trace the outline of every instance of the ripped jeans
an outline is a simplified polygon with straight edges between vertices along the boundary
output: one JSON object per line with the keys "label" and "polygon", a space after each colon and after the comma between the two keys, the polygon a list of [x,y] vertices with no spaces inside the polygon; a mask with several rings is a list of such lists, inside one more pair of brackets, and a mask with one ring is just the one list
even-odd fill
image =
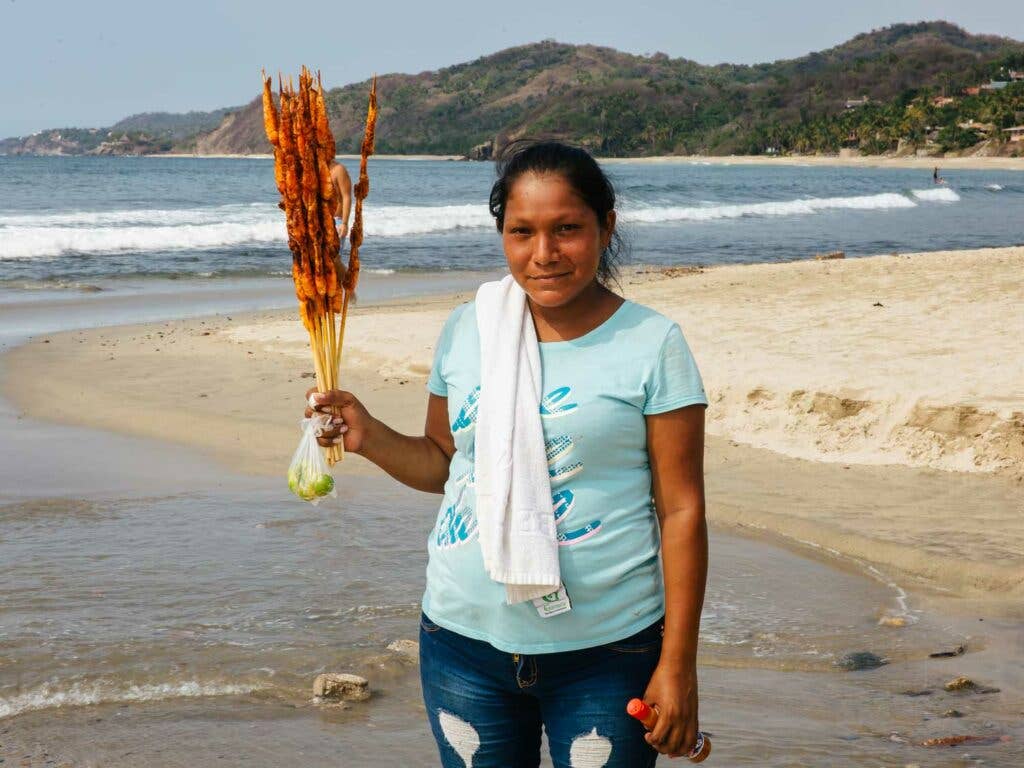
{"label": "ripped jeans", "polygon": [[466,637],[436,625],[424,614],[420,622],[420,665],[423,694],[430,724],[439,748],[443,768],[537,768],[540,762],[541,728],[546,732],[554,768],[646,768],[654,765],[658,753],[644,741],[644,727],[624,711],[627,701],[642,696],[659,659],[661,648],[661,621],[624,640],[577,651],[531,655],[510,654],[496,649],[488,643]]}

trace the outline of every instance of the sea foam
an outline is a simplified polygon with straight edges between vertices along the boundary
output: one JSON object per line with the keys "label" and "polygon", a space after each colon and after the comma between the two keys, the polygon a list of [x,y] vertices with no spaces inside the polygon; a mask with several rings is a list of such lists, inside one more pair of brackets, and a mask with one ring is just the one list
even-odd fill
{"label": "sea foam", "polygon": [[[223,206],[203,209],[106,211],[32,215],[21,213],[0,213],[0,259],[28,259],[51,258],[70,253],[87,254],[205,250],[246,246],[286,248],[286,228],[284,216],[276,206],[261,205]],[[397,237],[454,231],[461,229],[494,227],[493,221],[485,205],[451,205],[447,206],[382,206],[366,211],[365,232],[368,237]]]}
{"label": "sea foam", "polygon": [[935,188],[919,190],[912,190],[912,194],[915,198],[923,201],[936,202],[958,202],[961,198],[953,189],[943,186],[939,186]]}
{"label": "sea foam", "polygon": [[0,698],[0,719],[15,716],[29,711],[112,703],[157,701],[169,699],[248,694],[266,687],[258,684],[238,684],[203,682],[195,680],[164,683],[136,684],[119,684],[101,680],[92,682],[77,682],[63,688],[49,683],[6,698]]}
{"label": "sea foam", "polygon": [[659,206],[623,211],[623,220],[642,223],[654,223],[678,221],[705,221],[751,217],[767,217],[807,215],[829,210],[847,209],[860,210],[914,208],[917,204],[906,196],[896,193],[881,193],[872,195],[844,197],[810,198],[755,203],[719,204],[700,206]]}
{"label": "sea foam", "polygon": [[[68,254],[142,253],[221,249],[245,246],[286,250],[285,220],[278,207],[267,202],[186,209],[157,209],[86,211],[32,215],[22,212],[0,212],[0,260],[46,259]],[[645,206],[625,205],[621,215],[622,221],[640,224],[725,220],[749,217],[778,217],[810,215],[829,210],[878,210],[915,208],[919,202],[957,202],[960,198],[954,190],[945,187],[911,191],[909,195],[887,192],[870,195],[798,199],[728,204],[709,202],[696,205],[649,204]],[[494,223],[485,204],[462,204],[434,206],[387,205],[367,209],[364,229],[368,237],[392,238],[494,228]]]}

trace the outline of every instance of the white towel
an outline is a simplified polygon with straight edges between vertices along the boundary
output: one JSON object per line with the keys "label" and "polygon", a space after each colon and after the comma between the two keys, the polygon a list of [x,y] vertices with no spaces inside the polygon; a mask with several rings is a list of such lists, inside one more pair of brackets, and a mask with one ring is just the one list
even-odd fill
{"label": "white towel", "polygon": [[474,468],[479,538],[486,570],[492,579],[505,584],[509,605],[551,594],[561,586],[558,547],[540,411],[542,381],[539,347],[525,292],[510,275],[501,280],[482,284],[476,295],[476,316],[480,339],[481,385],[476,426]]}

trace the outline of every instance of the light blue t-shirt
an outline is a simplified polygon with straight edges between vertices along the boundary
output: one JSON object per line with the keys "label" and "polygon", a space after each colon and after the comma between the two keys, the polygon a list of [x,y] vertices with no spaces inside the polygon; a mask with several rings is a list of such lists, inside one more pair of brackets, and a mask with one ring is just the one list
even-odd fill
{"label": "light blue t-shirt", "polygon": [[602,324],[579,339],[540,343],[543,395],[540,407],[552,492],[552,511],[557,523],[561,577],[573,607],[570,612],[542,619],[532,601],[508,606],[504,586],[491,580],[485,571],[477,532],[473,475],[474,440],[480,379],[479,338],[473,302],[453,310],[440,335],[428,384],[429,392],[446,398],[455,448],[436,525],[430,535],[424,612],[440,626],[511,653],[542,653],[575,650],[623,639],[652,624],[664,614],[664,595],[659,556],[659,528],[653,507],[645,416],[707,402],[700,375],[678,325],[651,309],[627,300]]}

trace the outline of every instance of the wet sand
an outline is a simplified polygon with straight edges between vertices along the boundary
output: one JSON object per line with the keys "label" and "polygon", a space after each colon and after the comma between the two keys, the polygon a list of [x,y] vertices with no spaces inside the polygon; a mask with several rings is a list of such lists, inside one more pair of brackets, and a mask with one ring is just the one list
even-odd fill
{"label": "wet sand", "polygon": [[[82,766],[175,768],[212,763],[270,768],[291,762],[397,766],[434,763],[433,746],[419,697],[416,667],[385,650],[391,639],[415,636],[425,554],[421,542],[434,516],[435,497],[400,489],[387,479],[349,478],[347,499],[313,509],[290,498],[276,480],[187,465],[186,455],[151,441],[75,429],[81,452],[79,471],[102,476],[110,471],[105,461],[121,447],[130,448],[141,463],[166,461],[167,479],[189,480],[177,493],[142,474],[115,496],[30,497],[1,508],[0,574],[12,601],[3,615],[8,639],[0,656],[0,758],[20,767]],[[996,766],[1016,766],[1023,753],[1024,674],[1017,663],[1021,616],[1000,618],[973,602],[907,595],[862,563],[813,551],[802,557],[765,539],[763,531],[740,539],[714,526],[708,598],[701,626],[702,726],[716,738],[716,759],[727,765],[963,765],[965,752]],[[339,710],[313,706],[309,686],[316,673],[329,670],[357,672],[371,680],[372,700]],[[924,739],[963,734],[1011,738],[953,751],[922,747]],[[944,692],[942,684],[960,673],[1003,690],[997,693]],[[889,662],[875,669],[845,671],[847,654],[867,651]],[[927,654],[962,645],[968,650],[953,659],[930,659]],[[69,438],[64,426],[38,426],[51,439]],[[902,625],[878,623],[882,616],[902,618]],[[954,707],[963,718],[941,716]]]}

